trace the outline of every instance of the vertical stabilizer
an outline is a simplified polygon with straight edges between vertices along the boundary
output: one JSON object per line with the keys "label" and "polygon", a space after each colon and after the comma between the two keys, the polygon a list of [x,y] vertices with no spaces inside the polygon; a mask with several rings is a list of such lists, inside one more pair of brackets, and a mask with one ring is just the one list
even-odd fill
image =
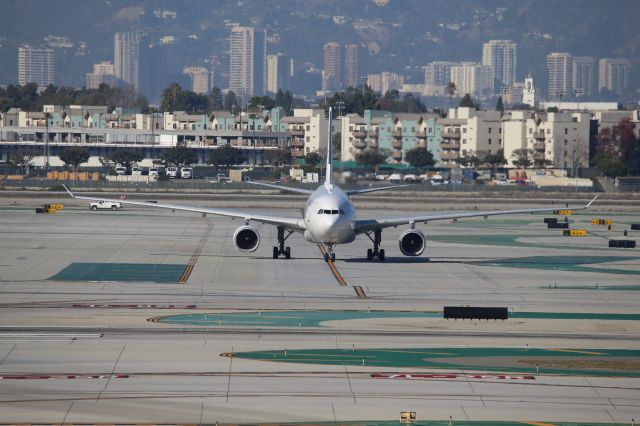
{"label": "vertical stabilizer", "polygon": [[325,185],[333,185],[333,174],[332,165],[333,157],[332,134],[332,107],[329,108],[328,122],[327,139],[328,137],[327,148],[326,171],[325,181]]}

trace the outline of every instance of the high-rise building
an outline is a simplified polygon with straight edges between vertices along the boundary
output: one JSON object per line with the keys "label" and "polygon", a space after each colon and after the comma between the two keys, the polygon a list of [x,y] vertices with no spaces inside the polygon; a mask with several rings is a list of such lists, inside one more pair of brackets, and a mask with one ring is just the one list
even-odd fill
{"label": "high-rise building", "polygon": [[344,47],[344,69],[343,88],[356,87],[358,84],[358,78],[359,50],[357,44],[345,44]]}
{"label": "high-rise building", "polygon": [[126,83],[131,84],[137,91],[139,87],[139,44],[140,42],[138,33],[132,32],[116,32],[114,39],[115,43],[114,48],[114,64],[116,77]]}
{"label": "high-rise building", "polygon": [[203,94],[209,94],[209,71],[204,67],[186,67],[183,69],[183,73],[189,76],[191,80],[191,89],[194,93]]}
{"label": "high-rise building", "polygon": [[598,87],[599,91],[607,90],[619,96],[623,95],[629,88],[629,82],[630,62],[626,59],[620,59],[604,58],[599,61],[599,74]]}
{"label": "high-rise building", "polygon": [[436,61],[428,64],[425,68],[425,85],[438,86],[447,86],[450,81],[451,83],[451,67],[459,64],[454,62]]}
{"label": "high-rise building", "polygon": [[54,76],[55,72],[54,63],[54,51],[50,49],[35,48],[27,45],[19,48],[18,53],[18,85],[24,85],[30,83],[35,83],[39,86],[46,86],[54,83]]}
{"label": "high-rise building", "polygon": [[492,95],[494,90],[494,70],[492,66],[487,66],[474,62],[463,62],[451,67],[451,80],[456,86],[458,94],[468,94],[476,96],[484,97]]}
{"label": "high-rise building", "polygon": [[273,55],[267,55],[267,92],[272,93],[277,93],[278,90],[289,90],[291,85],[292,72],[293,70],[292,59],[285,55],[280,53]]}
{"label": "high-rise building", "polygon": [[595,87],[595,58],[591,57],[573,57],[572,80],[572,87],[576,96],[581,97],[583,96],[588,97],[594,95]]}
{"label": "high-rise building", "polygon": [[568,53],[553,52],[546,57],[548,77],[548,98],[555,100],[560,100],[569,96],[571,92],[573,80],[572,76],[573,68],[573,57]]}
{"label": "high-rise building", "polygon": [[494,78],[500,86],[510,87],[516,81],[517,59],[517,44],[508,40],[492,40],[483,44],[482,64],[486,66],[490,66],[494,67]]}
{"label": "high-rise building", "polygon": [[327,91],[334,90],[342,88],[342,46],[336,42],[330,42],[325,44],[323,49],[324,53],[324,61],[322,75],[322,90],[326,92]]}
{"label": "high-rise building", "polygon": [[118,83],[115,74],[115,69],[114,64],[110,61],[103,61],[93,65],[93,73],[86,73],[86,89],[98,89],[101,84],[106,84],[110,86],[114,86]]}
{"label": "high-rise building", "polygon": [[257,30],[253,27],[240,27],[238,26],[231,29],[230,58],[230,65],[229,88],[238,95],[259,96],[264,95],[266,91],[266,76],[267,72],[266,55],[266,32],[263,30]]}
{"label": "high-rise building", "polygon": [[369,74],[367,77],[367,85],[375,92],[379,93],[384,94],[391,90],[400,90],[404,83],[404,77],[398,74],[389,72],[383,72],[379,74]]}

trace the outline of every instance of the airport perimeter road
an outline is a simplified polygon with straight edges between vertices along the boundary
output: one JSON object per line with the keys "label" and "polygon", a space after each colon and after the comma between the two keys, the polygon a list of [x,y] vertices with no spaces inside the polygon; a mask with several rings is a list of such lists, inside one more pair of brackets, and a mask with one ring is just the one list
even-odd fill
{"label": "airport perimeter road", "polygon": [[[365,237],[338,249],[334,272],[321,258],[320,250],[296,234],[287,241],[293,252],[290,260],[270,258],[277,230],[260,225],[261,247],[253,254],[237,252],[230,237],[241,222],[217,217],[143,209],[90,212],[85,204],[62,198],[66,209],[54,215],[35,215],[27,199],[11,206],[2,199],[0,214],[0,423],[211,423],[396,421],[401,411],[416,411],[421,421],[515,421],[554,424],[568,422],[629,424],[640,417],[640,361],[633,351],[640,351],[640,251],[608,248],[608,238],[622,238],[631,223],[640,222],[638,212],[608,213],[595,211],[570,216],[572,229],[587,229],[588,237],[563,237],[561,230],[546,229],[539,214],[418,225],[429,238],[426,255],[416,258],[402,257],[396,242],[403,228],[383,231],[386,263],[364,261],[369,242]],[[448,321],[441,318],[444,305],[508,306],[511,317],[505,321]],[[362,210],[360,217],[404,216],[409,212]],[[592,218],[611,218],[613,228],[591,224]],[[276,200],[268,212],[296,216],[297,210],[279,210]]]}

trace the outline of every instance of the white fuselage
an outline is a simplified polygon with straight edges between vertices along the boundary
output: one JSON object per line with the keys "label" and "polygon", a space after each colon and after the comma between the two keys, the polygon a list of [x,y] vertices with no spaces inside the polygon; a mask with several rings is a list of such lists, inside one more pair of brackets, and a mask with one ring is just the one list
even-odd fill
{"label": "white fuselage", "polygon": [[326,184],[321,186],[308,198],[304,214],[304,219],[307,229],[304,235],[307,240],[311,242],[327,244],[329,245],[349,243],[355,240],[355,230],[356,212],[347,194],[334,184]]}

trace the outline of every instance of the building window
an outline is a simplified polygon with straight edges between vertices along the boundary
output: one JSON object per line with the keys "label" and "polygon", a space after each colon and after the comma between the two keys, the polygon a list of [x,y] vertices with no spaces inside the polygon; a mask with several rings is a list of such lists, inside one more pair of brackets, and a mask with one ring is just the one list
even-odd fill
{"label": "building window", "polygon": [[466,139],[462,139],[462,143],[465,144],[466,144]]}
{"label": "building window", "polygon": [[492,141],[490,137],[488,140],[488,144],[491,145],[492,143]]}
{"label": "building window", "polygon": [[353,126],[349,126],[349,131],[352,132],[353,130]]}
{"label": "building window", "polygon": [[533,130],[532,128],[527,129],[530,131],[527,133],[532,134]]}
{"label": "building window", "polygon": [[547,134],[550,134],[551,133],[551,129],[547,129]]}
{"label": "building window", "polygon": [[498,141],[499,145],[503,144],[502,143],[502,139],[500,137]]}
{"label": "building window", "polygon": [[412,127],[411,130],[411,132],[415,132],[415,127]]}
{"label": "building window", "polygon": [[488,133],[491,134],[492,132],[492,128],[488,128]]}
{"label": "building window", "polygon": [[566,127],[564,130],[564,134],[567,135],[568,134],[568,130]]}
{"label": "building window", "polygon": [[499,128],[498,130],[498,134],[502,134],[502,128]]}
{"label": "building window", "polygon": [[467,134],[465,133],[467,133],[467,128],[463,128],[463,133]]}
{"label": "building window", "polygon": [[310,126],[308,125],[306,125],[306,130],[309,131],[310,131]]}

